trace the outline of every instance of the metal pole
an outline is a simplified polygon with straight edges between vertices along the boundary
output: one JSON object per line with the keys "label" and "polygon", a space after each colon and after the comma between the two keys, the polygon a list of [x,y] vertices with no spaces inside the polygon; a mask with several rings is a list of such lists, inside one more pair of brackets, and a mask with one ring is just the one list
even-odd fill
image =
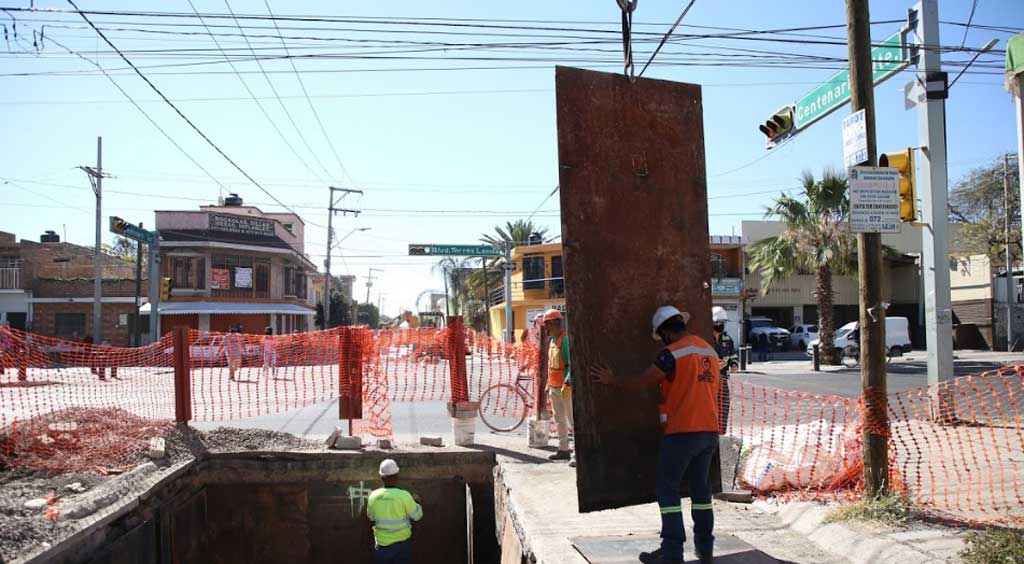
{"label": "metal pole", "polygon": [[513,312],[511,300],[512,299],[511,282],[511,277],[514,266],[512,260],[512,242],[508,241],[505,245],[505,264],[503,265],[504,273],[504,286],[505,316],[505,339],[507,343],[514,343],[513,324]]}
{"label": "metal pole", "polygon": [[102,181],[103,177],[102,166],[102,137],[97,137],[97,168],[95,177],[94,190],[96,199],[95,214],[95,245],[94,268],[93,334],[93,340],[96,345],[100,344],[102,339],[102,242],[101,238],[102,220]]}
{"label": "metal pole", "polygon": [[[953,376],[952,331],[952,316],[949,266],[948,190],[946,169],[945,100],[928,92],[927,99],[917,104],[920,153],[920,173],[917,177],[918,193],[922,200],[922,220],[927,224],[922,230],[922,266],[924,281],[925,316],[928,380],[934,415],[938,417],[938,385],[940,376]],[[919,45],[940,45],[937,0],[923,0],[915,6],[917,16],[912,43]],[[943,82],[940,52],[933,48],[919,50],[917,79],[927,83],[930,79]]]}
{"label": "metal pole", "polygon": [[1009,195],[1009,154],[1004,155],[1003,169],[1005,233],[1006,289],[1006,334],[1007,352],[1012,352],[1014,343],[1013,330],[1013,312],[1016,299],[1015,282],[1013,271],[1010,241],[1010,219],[1009,210],[1010,206]]}
{"label": "metal pole", "polygon": [[159,297],[160,293],[160,282],[159,267],[160,263],[158,235],[157,233],[157,241],[149,246],[149,250],[150,272],[149,276],[150,280],[149,300],[150,306],[149,333],[151,343],[158,341],[160,338],[160,328],[159,309],[160,301]]}
{"label": "metal pole", "polygon": [[333,213],[334,202],[333,198],[334,190],[332,186],[329,190],[328,225],[327,232],[327,248],[325,262],[325,273],[323,303],[323,313],[322,317],[323,323],[323,329],[327,330],[330,326],[330,304],[331,270],[330,272],[333,234]]}
{"label": "metal pole", "polygon": [[[889,486],[886,393],[885,308],[882,302],[882,258],[881,237],[879,233],[858,233],[859,316],[863,395],[867,405],[868,421],[863,430],[863,450],[865,494],[871,497],[885,492]],[[868,0],[847,0],[847,22],[850,70],[851,112],[865,110],[868,160],[866,166],[875,166],[877,157],[871,50],[870,23]]]}
{"label": "metal pole", "polygon": [[[1018,177],[1020,197],[1020,212],[1024,217],[1024,73],[1020,73],[1014,78],[1016,89],[1015,101],[1017,124],[1017,135]],[[1021,222],[1022,236],[1022,244],[1024,244],[1024,218]]]}
{"label": "metal pole", "polygon": [[[135,299],[135,320],[133,327],[132,344],[135,346],[141,346],[141,323],[139,310],[141,306],[141,283],[143,255],[143,243],[139,240],[137,243],[136,268]],[[139,222],[139,227],[143,228],[143,223]]]}
{"label": "metal pole", "polygon": [[485,294],[484,298],[485,308],[485,314],[486,330],[489,336],[491,333],[490,299],[489,286],[487,263],[487,257],[481,257],[483,270]]}

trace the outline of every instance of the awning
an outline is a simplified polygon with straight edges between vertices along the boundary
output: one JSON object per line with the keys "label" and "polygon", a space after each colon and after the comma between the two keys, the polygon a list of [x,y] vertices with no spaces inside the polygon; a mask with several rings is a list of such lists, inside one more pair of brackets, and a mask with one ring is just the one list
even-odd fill
{"label": "awning", "polygon": [[[158,304],[158,311],[160,315],[213,314],[275,314],[298,315],[315,315],[315,309],[304,307],[296,304],[282,303],[223,302],[194,301],[184,302],[171,301]],[[140,313],[145,314],[150,313],[151,305],[147,303],[140,308]]]}

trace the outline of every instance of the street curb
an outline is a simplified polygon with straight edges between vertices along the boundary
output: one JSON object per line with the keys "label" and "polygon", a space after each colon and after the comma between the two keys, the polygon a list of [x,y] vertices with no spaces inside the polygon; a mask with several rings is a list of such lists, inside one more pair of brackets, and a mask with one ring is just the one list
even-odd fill
{"label": "street curb", "polygon": [[795,502],[774,504],[758,501],[753,504],[760,510],[774,515],[790,530],[805,537],[822,550],[847,559],[854,564],[873,564],[879,562],[898,562],[902,564],[918,564],[959,561],[958,553],[964,546],[962,538],[956,530],[935,525],[915,524],[905,529],[898,529],[865,523],[824,523],[825,518],[833,508],[816,502]]}

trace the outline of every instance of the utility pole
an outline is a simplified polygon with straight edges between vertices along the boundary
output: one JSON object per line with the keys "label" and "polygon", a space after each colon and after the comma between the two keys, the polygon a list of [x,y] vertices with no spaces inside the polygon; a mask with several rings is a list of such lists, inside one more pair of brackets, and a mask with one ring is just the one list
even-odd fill
{"label": "utility pole", "polygon": [[512,250],[513,242],[506,240],[504,249],[505,255],[505,261],[502,267],[504,271],[504,287],[503,291],[505,304],[505,341],[510,344],[514,343],[514,334],[512,325],[514,320],[512,305],[511,276],[514,269],[514,264],[512,261]]}
{"label": "utility pole", "polygon": [[[867,420],[862,432],[865,494],[870,497],[886,492],[889,485],[888,464],[885,327],[885,307],[882,301],[882,250],[880,233],[858,233],[859,318],[862,390],[867,409]],[[868,159],[864,166],[877,166],[877,156],[871,51],[870,22],[868,0],[847,0],[847,23],[850,69],[851,111],[856,112],[863,109],[865,114]]]}
{"label": "utility pole", "polygon": [[[141,325],[140,318],[141,298],[141,285],[143,246],[142,240],[137,242],[136,266],[135,273],[136,277],[135,290],[135,321],[133,325],[132,343],[136,346],[141,346]],[[139,222],[139,227],[143,228],[143,223]]]}
{"label": "utility pole", "polygon": [[1013,273],[1010,234],[1010,211],[1009,188],[1009,154],[1004,155],[1003,170],[1004,204],[1005,242],[1006,280],[1006,319],[1007,327],[1006,332],[1007,352],[1012,352],[1014,347],[1013,322],[1014,305],[1016,301],[1015,281]]}
{"label": "utility pole", "polygon": [[952,312],[950,288],[949,252],[948,199],[945,122],[946,76],[941,67],[938,6],[936,0],[922,0],[910,11],[910,21],[913,34],[908,43],[924,47],[916,47],[917,80],[925,86],[926,99],[917,103],[918,119],[918,134],[920,174],[916,175],[918,190],[922,203],[922,221],[926,224],[922,230],[922,268],[924,280],[925,318],[928,384],[932,403],[932,417],[940,418],[940,405],[938,387],[940,377],[953,375],[952,330]]}
{"label": "utility pole", "polygon": [[97,137],[97,164],[95,168],[86,166],[78,167],[88,175],[96,199],[95,214],[95,236],[93,325],[92,337],[95,344],[100,344],[102,337],[102,311],[101,306],[102,292],[102,180],[105,176],[102,170],[102,137]]}
{"label": "utility pole", "polygon": [[[349,194],[354,193],[363,194],[362,190],[357,190],[341,188],[330,186],[329,191],[328,221],[327,236],[327,246],[326,255],[324,263],[325,267],[325,275],[323,299],[323,328],[327,330],[330,326],[330,305],[331,301],[330,297],[331,281],[331,257],[333,246],[333,218],[334,214],[340,212],[344,215],[351,213],[356,216],[360,213],[358,210],[343,208],[337,208],[336,205]],[[341,195],[336,201],[335,196],[335,192],[341,192]]]}
{"label": "utility pole", "polygon": [[[375,272],[382,272],[382,270],[380,269],[370,267],[368,271],[368,274],[366,282],[367,291],[365,304],[370,304],[370,294],[373,282],[376,278],[373,274]],[[355,320],[358,321],[358,319]]]}

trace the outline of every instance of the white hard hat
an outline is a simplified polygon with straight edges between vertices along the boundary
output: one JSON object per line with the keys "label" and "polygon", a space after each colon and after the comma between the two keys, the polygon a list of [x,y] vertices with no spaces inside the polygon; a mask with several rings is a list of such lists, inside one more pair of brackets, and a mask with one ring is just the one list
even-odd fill
{"label": "white hard hat", "polygon": [[690,313],[681,311],[673,306],[660,306],[655,312],[652,319],[652,335],[655,340],[660,340],[660,337],[657,332],[658,328],[666,321],[676,316],[682,316],[685,323],[688,323],[690,318]]}
{"label": "white hard hat", "polygon": [[381,462],[379,469],[379,474],[381,477],[392,476],[399,474],[399,468],[396,462],[392,459],[386,459]]}
{"label": "white hard hat", "polygon": [[727,311],[723,307],[719,306],[715,306],[712,310],[712,318],[713,322],[717,323],[721,322],[724,323],[729,321],[729,316]]}

